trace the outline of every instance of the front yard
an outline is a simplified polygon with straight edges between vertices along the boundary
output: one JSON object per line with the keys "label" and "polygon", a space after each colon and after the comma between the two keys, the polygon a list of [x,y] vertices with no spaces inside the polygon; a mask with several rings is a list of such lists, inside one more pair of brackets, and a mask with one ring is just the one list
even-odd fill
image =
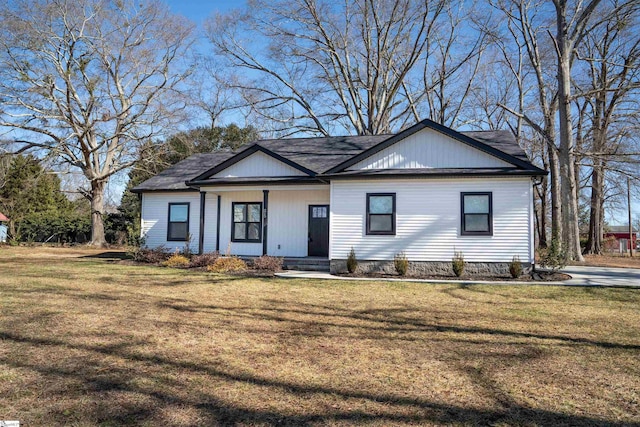
{"label": "front yard", "polygon": [[240,277],[124,264],[88,249],[1,248],[0,253],[0,420],[19,420],[26,425],[308,425],[486,424],[497,425],[640,425],[640,291],[631,289],[569,288],[537,286],[479,286],[311,281]]}

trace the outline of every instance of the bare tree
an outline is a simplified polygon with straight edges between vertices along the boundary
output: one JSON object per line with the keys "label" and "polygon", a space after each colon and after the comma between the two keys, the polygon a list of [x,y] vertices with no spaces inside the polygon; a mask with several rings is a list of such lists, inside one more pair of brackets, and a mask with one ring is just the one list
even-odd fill
{"label": "bare tree", "polygon": [[22,147],[20,151],[39,150],[81,170],[90,186],[85,193],[91,201],[92,229],[92,245],[105,245],[103,218],[105,185],[114,174],[130,166],[136,159],[140,147],[161,129],[163,122],[177,106],[178,97],[170,96],[187,74],[188,70],[180,60],[190,44],[192,28],[184,19],[170,14],[166,5],[153,1],[140,3],[129,0],[15,0],[4,6],[0,13],[0,68],[3,77],[0,81],[0,125],[12,130],[13,141]]}
{"label": "bare tree", "polygon": [[[340,129],[359,134],[381,134],[400,128],[424,114],[437,115],[437,121],[455,121],[460,98],[468,92],[469,77],[477,66],[483,42],[482,35],[475,37],[469,46],[455,45],[456,39],[464,38],[459,24],[471,13],[456,2],[441,0],[426,2],[414,0],[355,0],[338,4],[325,0],[251,0],[244,10],[211,18],[207,25],[208,35],[217,52],[237,70],[243,70],[242,76],[233,83],[256,113],[276,123],[283,135],[301,132],[329,135]],[[441,88],[456,80],[465,81],[460,93],[444,94]],[[451,96],[455,96],[457,103],[450,102]],[[467,27],[466,35],[473,31]]]}
{"label": "bare tree", "polygon": [[[640,24],[637,10],[631,8],[619,10],[606,22],[588,33],[578,51],[579,58],[577,66],[586,71],[587,80],[575,79],[578,94],[588,108],[584,110],[590,125],[586,135],[590,142],[578,154],[588,159],[591,167],[590,180],[590,213],[588,235],[585,253],[599,254],[602,250],[602,240],[604,225],[605,184],[608,168],[621,169],[621,163],[626,163],[638,156],[624,157],[625,152],[634,151],[624,147],[626,141],[633,132],[629,125],[634,123],[633,116],[637,116],[637,97],[640,91],[640,39],[637,32]],[[616,1],[612,7],[618,6]]]}
{"label": "bare tree", "polygon": [[213,130],[220,125],[221,120],[225,114],[231,111],[238,110],[242,107],[242,102],[238,99],[238,95],[232,87],[233,76],[229,76],[229,70],[224,67],[213,58],[209,56],[198,54],[195,60],[198,66],[194,71],[189,80],[189,89],[186,94],[189,98],[189,103],[195,107],[198,113],[204,113],[209,121],[209,128]]}
{"label": "bare tree", "polygon": [[[519,91],[517,107],[504,103],[498,105],[520,118],[542,138],[543,144],[536,145],[541,150],[539,156],[544,166],[550,170],[551,222],[551,240],[560,240],[563,228],[561,216],[562,210],[558,153],[556,142],[557,84],[556,76],[550,73],[549,63],[553,63],[551,46],[546,42],[550,28],[549,12],[544,1],[528,2],[517,0],[497,0],[490,3],[499,10],[505,18],[506,31],[502,39],[498,38],[500,49],[503,53],[504,61],[517,79]],[[513,60],[513,53],[509,46],[514,44],[518,47],[518,52],[523,51],[527,61],[521,66]],[[541,218],[546,217],[546,189],[548,184],[545,179],[544,189],[538,187],[539,195],[545,199],[539,222],[546,222]],[[530,137],[534,142],[538,138]],[[541,242],[547,241],[541,238]]]}
{"label": "bare tree", "polygon": [[550,35],[554,44],[557,59],[556,64],[558,84],[559,138],[559,153],[563,210],[563,241],[568,258],[583,261],[579,238],[578,209],[578,189],[575,166],[576,162],[576,150],[572,119],[572,103],[575,97],[572,91],[573,66],[577,49],[581,44],[586,36],[601,26],[614,19],[616,15],[638,7],[638,2],[633,0],[616,3],[613,7],[599,7],[601,0],[580,1],[553,0],[556,16],[556,32]]}

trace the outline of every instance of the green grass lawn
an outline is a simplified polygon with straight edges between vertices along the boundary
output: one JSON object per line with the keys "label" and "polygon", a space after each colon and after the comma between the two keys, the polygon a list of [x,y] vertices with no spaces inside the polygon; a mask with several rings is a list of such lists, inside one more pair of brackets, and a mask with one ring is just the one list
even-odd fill
{"label": "green grass lawn", "polygon": [[628,289],[571,288],[534,286],[475,286],[244,278],[129,264],[95,256],[100,252],[83,249],[4,248],[0,248],[0,420],[17,419],[25,425],[173,425],[445,425],[640,425],[640,291]]}

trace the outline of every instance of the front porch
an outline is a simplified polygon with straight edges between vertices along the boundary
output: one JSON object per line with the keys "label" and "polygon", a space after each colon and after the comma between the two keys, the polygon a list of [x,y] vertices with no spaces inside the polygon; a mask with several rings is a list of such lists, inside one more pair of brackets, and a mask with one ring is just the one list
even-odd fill
{"label": "front porch", "polygon": [[199,247],[205,252],[214,251],[245,257],[267,255],[280,257],[286,260],[285,264],[288,268],[328,270],[329,216],[329,207],[330,193],[328,185],[291,185],[289,186],[252,186],[204,187],[200,189],[204,207],[202,227],[203,231]]}

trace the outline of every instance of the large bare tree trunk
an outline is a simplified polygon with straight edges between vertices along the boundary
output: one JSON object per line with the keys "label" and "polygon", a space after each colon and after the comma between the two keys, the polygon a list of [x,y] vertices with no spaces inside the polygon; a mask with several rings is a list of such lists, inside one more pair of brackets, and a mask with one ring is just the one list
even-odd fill
{"label": "large bare tree trunk", "polygon": [[588,239],[586,245],[585,254],[602,254],[602,226],[604,217],[603,212],[604,188],[604,170],[602,166],[602,162],[597,158],[594,162],[591,180],[590,216],[589,221]]}
{"label": "large bare tree trunk", "polygon": [[[571,118],[570,85],[570,52],[565,52],[559,59],[558,67],[559,87],[559,97],[560,146],[558,159],[560,163],[560,180],[562,208],[562,243],[568,259],[580,261],[584,260],[581,253],[579,238],[579,232],[577,198],[577,184],[575,178],[574,148],[573,133]],[[559,23],[559,33],[562,29]],[[562,49],[568,49],[567,45]]]}
{"label": "large bare tree trunk", "polygon": [[102,247],[106,245],[105,231],[103,219],[104,213],[104,194],[106,183],[104,180],[95,180],[91,182],[91,195],[90,199],[91,207],[91,227],[92,229],[90,245]]}
{"label": "large bare tree trunk", "polygon": [[[562,226],[562,208],[560,182],[560,177],[558,153],[556,148],[550,144],[549,149],[550,184],[551,186],[551,240],[561,241],[563,227]],[[554,136],[550,136],[551,138],[555,138]]]}
{"label": "large bare tree trunk", "polygon": [[[570,27],[567,16],[567,10],[568,6],[566,0],[554,0],[556,11],[556,18],[557,31],[554,39],[557,55],[558,100],[559,122],[559,132],[560,144],[559,153],[562,200],[562,221],[563,225],[562,236],[563,248],[569,260],[584,261],[581,251],[579,237],[578,208],[577,199],[577,187],[574,157],[574,144],[571,105],[571,69],[576,39],[581,35],[580,31],[572,30],[572,35],[568,34]],[[579,25],[583,25],[590,15],[585,12],[592,10],[599,1],[595,0],[589,4],[581,17]]]}

